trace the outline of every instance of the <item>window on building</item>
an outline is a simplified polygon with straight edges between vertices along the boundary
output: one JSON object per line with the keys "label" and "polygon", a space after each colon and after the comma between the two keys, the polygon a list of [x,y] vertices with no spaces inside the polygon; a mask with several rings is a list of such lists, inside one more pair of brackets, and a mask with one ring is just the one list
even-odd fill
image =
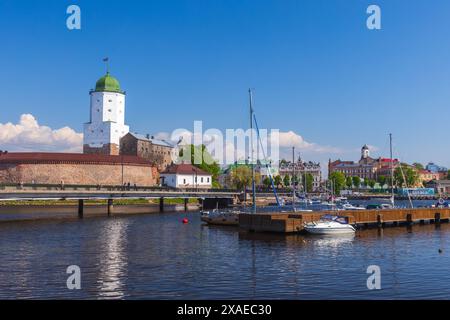
{"label": "window on building", "polygon": [[201,179],[201,183],[205,182],[204,181],[203,176]]}
{"label": "window on building", "polygon": [[208,176],[207,180],[208,184],[210,182],[210,178]]}
{"label": "window on building", "polygon": [[186,179],[183,179],[183,184],[186,184]]}

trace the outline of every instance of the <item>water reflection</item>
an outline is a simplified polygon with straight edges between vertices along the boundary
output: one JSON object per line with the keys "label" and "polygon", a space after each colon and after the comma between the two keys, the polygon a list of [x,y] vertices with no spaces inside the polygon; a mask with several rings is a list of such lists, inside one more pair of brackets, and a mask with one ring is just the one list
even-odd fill
{"label": "water reflection", "polygon": [[[239,232],[238,228],[203,227],[198,214],[189,214],[189,224],[183,224],[180,219],[186,215],[165,213],[131,217],[87,219],[80,221],[29,223],[16,223],[0,226],[0,298],[69,298],[90,299],[127,298],[160,299],[364,299],[381,298],[385,299],[444,298],[450,296],[448,265],[450,265],[450,224],[405,226],[394,228],[358,230],[355,237],[342,235],[338,237],[294,234],[289,235]],[[82,272],[82,290],[67,290],[65,269],[72,264],[80,265]],[[368,291],[366,285],[368,265],[380,265],[382,272],[382,291]]]}
{"label": "water reflection", "polygon": [[98,295],[102,298],[123,298],[126,294],[124,290],[124,281],[126,278],[128,262],[126,250],[127,242],[127,236],[128,220],[122,219],[115,219],[104,225],[100,233],[100,245],[103,249],[100,258],[100,272],[98,276]]}

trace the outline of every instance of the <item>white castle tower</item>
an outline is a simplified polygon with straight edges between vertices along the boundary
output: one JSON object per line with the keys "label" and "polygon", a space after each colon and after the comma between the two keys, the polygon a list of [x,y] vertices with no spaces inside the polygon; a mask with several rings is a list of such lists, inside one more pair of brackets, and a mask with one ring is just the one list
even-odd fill
{"label": "white castle tower", "polygon": [[97,81],[95,89],[90,91],[90,121],[84,124],[84,132],[83,153],[91,153],[115,155],[119,155],[120,138],[129,133],[129,126],[125,125],[125,92],[121,91],[119,81],[108,73]]}

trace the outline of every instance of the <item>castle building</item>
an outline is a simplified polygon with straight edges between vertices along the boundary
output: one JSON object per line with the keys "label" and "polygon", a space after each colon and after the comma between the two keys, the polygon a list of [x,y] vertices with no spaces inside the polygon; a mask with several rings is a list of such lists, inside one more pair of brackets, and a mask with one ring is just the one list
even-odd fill
{"label": "castle building", "polygon": [[129,127],[125,123],[125,92],[121,90],[120,85],[117,79],[113,77],[107,71],[106,75],[99,79],[96,83],[95,90],[90,90],[90,118],[89,122],[84,124],[84,130],[83,153],[92,154],[119,155],[120,138],[129,133]]}
{"label": "castle building", "polygon": [[[63,183],[77,185],[122,185],[126,183],[135,184],[139,186],[152,186],[158,183],[159,177],[155,159],[157,152],[164,152],[156,147],[156,151],[147,155],[140,152],[120,154],[120,139],[129,133],[129,128],[125,123],[125,93],[121,89],[118,81],[108,73],[96,82],[95,90],[90,91],[90,121],[84,124],[84,130],[83,153],[17,152],[0,152],[0,184],[16,184],[20,183],[43,184],[58,184]],[[168,158],[164,157],[162,163],[168,163]]]}
{"label": "castle building", "polygon": [[63,183],[66,185],[109,185],[120,186],[126,183],[139,186],[154,186],[157,182],[158,176],[156,167],[146,160],[135,156],[126,156],[95,154],[67,153],[21,152],[0,152],[0,184],[59,184]]}
{"label": "castle building", "polygon": [[172,154],[174,147],[172,144],[164,140],[155,139],[149,135],[146,136],[130,132],[120,139],[120,154],[127,155],[137,156],[144,159],[147,159],[157,167],[159,171],[164,171],[172,162]]}

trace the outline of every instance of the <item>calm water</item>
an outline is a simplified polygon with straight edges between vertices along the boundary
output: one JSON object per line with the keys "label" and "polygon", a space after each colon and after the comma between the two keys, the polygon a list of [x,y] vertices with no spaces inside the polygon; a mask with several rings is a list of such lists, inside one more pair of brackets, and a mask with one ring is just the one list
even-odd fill
{"label": "calm water", "polygon": [[[202,226],[198,213],[182,214],[159,214],[79,220],[0,223],[0,298],[83,298],[93,299],[114,298],[137,299],[335,299],[422,299],[450,299],[450,224],[415,226],[409,231],[406,227],[359,231],[355,238],[350,237],[329,238],[317,236],[282,236],[238,233],[237,229]],[[77,264],[81,269],[82,290],[68,290],[66,286],[66,267]],[[366,268],[373,264],[381,266],[381,290],[368,290]],[[183,217],[189,217],[189,224],[180,223]]]}

